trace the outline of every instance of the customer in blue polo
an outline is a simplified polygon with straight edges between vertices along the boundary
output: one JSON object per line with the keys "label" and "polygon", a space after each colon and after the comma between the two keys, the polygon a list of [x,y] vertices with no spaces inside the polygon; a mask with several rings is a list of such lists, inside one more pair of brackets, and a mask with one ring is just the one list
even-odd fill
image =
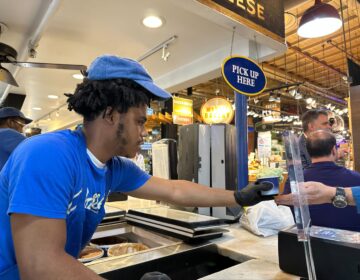
{"label": "customer in blue polo", "polygon": [[[306,148],[311,158],[312,163],[308,168],[304,170],[304,182],[313,181],[320,182],[326,185],[335,187],[342,186],[349,187],[360,186],[360,173],[352,171],[341,166],[336,165],[335,161],[337,157],[336,141],[335,137],[331,132],[323,130],[318,130],[309,134],[306,140]],[[332,205],[314,205],[309,207],[311,219],[313,225],[322,226],[355,231],[360,231],[360,215],[357,214],[356,207],[352,206],[348,206],[344,208],[337,208]],[[288,183],[285,187],[284,193],[291,193]]]}
{"label": "customer in blue polo", "polygon": [[12,107],[4,107],[0,109],[0,172],[11,153],[26,137],[22,134],[23,127],[33,121],[25,117],[23,113],[17,109]]}
{"label": "customer in blue polo", "polygon": [[261,200],[260,191],[269,189],[269,185],[259,184],[250,185],[237,192],[210,188],[187,181],[167,180],[150,176],[125,157],[133,158],[139,150],[144,138],[147,134],[144,125],[146,121],[146,109],[150,99],[166,99],[172,97],[169,93],[157,87],[143,67],[135,61],[110,55],[97,57],[89,68],[87,78],[78,85],[73,95],[68,95],[68,107],[84,117],[84,127],[75,131],[68,130],[45,134],[29,139],[20,145],[11,155],[0,176],[0,279],[86,279],[100,279],[100,277],[76,260],[81,250],[89,241],[104,215],[104,203],[110,191],[124,192],[135,197],[164,201],[185,206],[218,206],[253,205]]}

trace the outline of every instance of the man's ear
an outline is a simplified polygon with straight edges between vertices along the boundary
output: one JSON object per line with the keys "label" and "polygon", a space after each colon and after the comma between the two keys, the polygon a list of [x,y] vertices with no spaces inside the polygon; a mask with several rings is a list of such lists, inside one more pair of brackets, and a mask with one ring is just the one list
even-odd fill
{"label": "man's ear", "polygon": [[111,107],[107,107],[104,112],[103,115],[103,119],[109,124],[114,124],[115,120],[115,114],[118,112]]}
{"label": "man's ear", "polygon": [[314,126],[312,122],[309,122],[308,125],[308,131],[313,131]]}
{"label": "man's ear", "polygon": [[332,155],[336,156],[336,158],[338,154],[336,146],[334,146],[332,150]]}
{"label": "man's ear", "polygon": [[16,130],[16,126],[14,126],[14,124],[11,118],[7,118],[9,119],[6,119],[5,125],[9,128]]}

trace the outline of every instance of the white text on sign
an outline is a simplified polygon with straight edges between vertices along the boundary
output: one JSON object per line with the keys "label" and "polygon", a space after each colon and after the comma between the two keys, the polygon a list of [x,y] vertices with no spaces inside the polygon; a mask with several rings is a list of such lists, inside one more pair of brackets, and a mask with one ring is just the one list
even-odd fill
{"label": "white text on sign", "polygon": [[258,3],[255,3],[258,1],[252,0],[228,0],[229,2],[234,4],[235,5],[245,11],[251,15],[255,16],[262,20],[265,20],[264,13],[264,6]]}
{"label": "white text on sign", "polygon": [[232,72],[237,74],[237,83],[253,87],[255,87],[255,80],[258,78],[259,74],[257,71],[250,70],[246,68],[238,66],[239,65],[232,65]]}

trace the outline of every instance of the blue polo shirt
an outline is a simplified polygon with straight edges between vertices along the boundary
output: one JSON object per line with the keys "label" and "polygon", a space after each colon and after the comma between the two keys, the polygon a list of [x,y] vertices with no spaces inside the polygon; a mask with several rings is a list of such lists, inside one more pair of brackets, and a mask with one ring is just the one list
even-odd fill
{"label": "blue polo shirt", "polygon": [[15,280],[19,278],[10,225],[10,214],[18,213],[54,219],[62,219],[66,221],[67,238],[65,248],[66,252],[76,258],[83,247],[88,243],[97,227],[105,215],[104,204],[109,192],[130,192],[144,185],[150,176],[139,168],[130,160],[119,157],[115,157],[109,160],[103,168],[96,165],[91,158],[87,150],[85,138],[81,130],[73,131],[66,130],[32,137],[23,142],[11,155],[0,174],[0,280]]}
{"label": "blue polo shirt", "polygon": [[24,140],[26,139],[25,136],[13,129],[7,128],[0,128],[0,170],[2,169],[13,150]]}
{"label": "blue polo shirt", "polygon": [[[360,232],[360,217],[355,206],[348,206],[341,209],[337,208],[330,204],[324,204],[322,205],[313,205],[309,206],[310,214],[313,225],[350,230]],[[311,164],[308,168],[304,170],[304,181],[315,181],[320,182],[326,185],[336,187],[336,186],[349,187],[360,186],[360,173],[353,171],[337,165],[333,162],[320,162]],[[289,184],[285,185],[284,193],[289,193],[291,192]]]}

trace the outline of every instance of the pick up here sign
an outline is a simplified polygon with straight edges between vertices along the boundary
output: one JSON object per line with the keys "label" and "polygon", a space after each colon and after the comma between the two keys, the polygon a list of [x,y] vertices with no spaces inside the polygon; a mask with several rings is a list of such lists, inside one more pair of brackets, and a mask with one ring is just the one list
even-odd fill
{"label": "pick up here sign", "polygon": [[222,74],[227,84],[233,89],[237,92],[246,95],[250,96],[254,96],[259,94],[265,89],[266,85],[266,77],[264,73],[260,67],[252,60],[246,57],[240,56],[232,56],[225,59],[222,65]]}

